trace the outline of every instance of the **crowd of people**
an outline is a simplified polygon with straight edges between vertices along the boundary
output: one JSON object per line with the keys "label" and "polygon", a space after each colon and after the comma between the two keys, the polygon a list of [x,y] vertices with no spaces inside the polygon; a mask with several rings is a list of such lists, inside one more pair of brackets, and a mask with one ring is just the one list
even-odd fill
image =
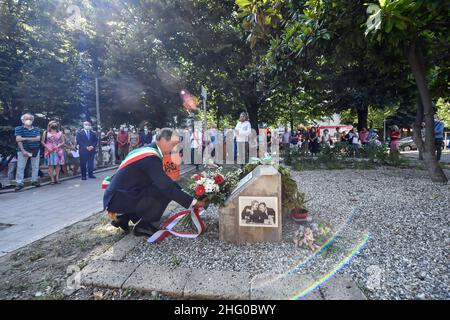
{"label": "crowd of people", "polygon": [[330,147],[337,142],[348,144],[355,155],[359,157],[359,150],[361,146],[372,143],[376,145],[381,145],[376,130],[364,128],[359,132],[356,128],[352,128],[346,132],[347,131],[341,131],[341,127],[336,127],[334,133],[330,135],[330,130],[326,128],[321,131],[319,127],[313,126],[310,128],[299,128],[290,132],[286,128],[282,138],[282,142],[281,146],[285,150],[296,148],[304,154],[317,155],[323,147]]}
{"label": "crowd of people", "polygon": [[[27,166],[31,167],[31,184],[39,188],[39,176],[43,175],[39,168],[41,163],[46,164],[52,184],[59,184],[61,172],[66,176],[77,175],[81,170],[81,180],[95,179],[93,172],[99,157],[96,157],[98,142],[97,134],[89,121],[85,121],[80,129],[62,125],[57,121],[53,120],[48,123],[47,128],[43,132],[33,125],[35,116],[25,113],[21,118],[23,124],[15,129],[15,133],[17,145],[17,155],[11,158],[8,169],[8,176],[10,180],[16,180],[16,190],[21,190],[24,186],[23,182]],[[348,144],[352,155],[358,157],[362,146],[368,144],[381,145],[377,131],[373,129],[362,128],[359,132],[354,126],[347,131],[341,131],[341,127],[330,128],[333,133],[327,128],[323,129],[316,126],[308,128],[299,128],[288,132],[287,128],[281,136],[280,146],[282,150],[290,150],[295,149],[304,154],[316,155],[325,147],[332,147],[337,142]],[[101,132],[100,143],[102,150],[102,165],[112,165],[121,163],[129,152],[155,142],[156,132],[146,124],[140,128],[132,125],[121,125],[119,129],[111,128]],[[212,150],[208,153],[214,157],[219,134],[215,127],[208,131],[208,136],[203,139],[201,127],[190,131],[191,162],[197,166],[204,161],[202,154],[206,147]],[[248,114],[243,111],[234,130],[234,142],[235,160],[242,164],[248,162],[251,130]],[[444,140],[444,124],[435,115],[435,135],[437,158],[440,161],[442,145]],[[395,125],[391,127],[389,138],[390,154],[398,154],[401,131],[399,127]],[[267,127],[266,131],[267,143],[267,151],[271,153],[272,143],[272,131]],[[238,154],[245,157],[243,161],[238,159]],[[423,139],[426,131],[422,129]],[[224,132],[224,140],[227,132]]]}
{"label": "crowd of people", "polygon": [[[8,179],[16,181],[15,191],[19,191],[24,188],[24,178],[27,171],[31,177],[31,184],[36,187],[40,187],[39,178],[44,175],[41,170],[41,165],[47,166],[51,184],[60,184],[61,173],[65,176],[77,176],[80,170],[82,180],[95,179],[94,170],[96,166],[98,140],[97,135],[89,121],[83,122],[82,127],[62,126],[57,120],[51,120],[44,131],[34,125],[34,115],[26,113],[21,117],[22,125],[15,128],[15,138],[17,145],[17,153],[4,160],[8,169]],[[130,151],[140,147],[154,142],[154,133],[145,125],[141,132],[134,126],[122,125],[119,130],[111,128],[106,132],[101,133],[102,156],[108,161],[103,160],[105,165],[120,163]]]}

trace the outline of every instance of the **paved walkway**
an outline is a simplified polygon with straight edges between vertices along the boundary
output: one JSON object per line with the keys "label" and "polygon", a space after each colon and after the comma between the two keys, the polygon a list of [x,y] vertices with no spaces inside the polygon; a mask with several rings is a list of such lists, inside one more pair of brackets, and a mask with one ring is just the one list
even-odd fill
{"label": "paved walkway", "polygon": [[[78,179],[67,180],[58,185],[50,185],[21,192],[4,194],[0,195],[0,223],[4,225],[0,231],[0,256],[15,250],[82,220],[103,209],[102,200],[103,191],[101,187],[101,181],[105,176],[113,174],[114,170],[96,173],[97,179],[89,179],[85,181]],[[9,228],[3,224],[13,224]]]}
{"label": "paved walkway", "polygon": [[[415,150],[416,151],[402,152],[401,151],[401,155],[406,158],[412,160],[418,160],[419,158],[419,152]],[[441,159],[441,163],[450,164],[450,150],[446,150],[442,152]]]}
{"label": "paved walkway", "polygon": [[[102,198],[104,192],[101,188],[101,182],[105,176],[113,174],[115,169],[95,174],[97,179],[89,179],[85,181],[78,179],[67,180],[58,185],[49,185],[15,193],[0,194],[0,256],[1,256],[34,242],[103,210]],[[188,171],[191,166],[182,167],[181,173]]]}

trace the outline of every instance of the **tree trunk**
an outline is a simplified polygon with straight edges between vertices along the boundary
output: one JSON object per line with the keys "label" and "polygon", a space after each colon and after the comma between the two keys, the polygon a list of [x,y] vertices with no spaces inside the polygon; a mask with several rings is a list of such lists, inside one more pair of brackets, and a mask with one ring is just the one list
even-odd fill
{"label": "tree trunk", "polygon": [[420,96],[417,102],[417,108],[415,121],[413,125],[413,130],[414,136],[413,134],[414,141],[418,149],[419,155],[419,160],[423,160],[424,140],[423,142],[422,133],[423,111],[423,107],[421,99],[420,100]]}
{"label": "tree trunk", "polygon": [[368,128],[367,123],[368,125],[368,107],[367,105],[363,105],[358,108],[357,107],[358,125],[358,131],[361,131],[363,127],[364,128]]}
{"label": "tree trunk", "polygon": [[257,102],[257,98],[255,96],[255,99],[250,99],[247,106],[247,111],[249,116],[249,120],[252,128],[253,129],[258,133],[258,113],[259,107]]}
{"label": "tree trunk", "polygon": [[289,119],[290,121],[290,129],[292,133],[294,130],[294,123],[292,109],[290,109]]}
{"label": "tree trunk", "polygon": [[426,74],[424,61],[421,49],[417,39],[415,39],[412,43],[408,53],[408,60],[413,74],[415,78],[417,87],[419,91],[422,105],[425,122],[425,142],[423,146],[423,159],[433,182],[438,183],[446,184],[448,180],[443,171],[436,158],[435,153],[434,123],[432,102],[426,79]]}

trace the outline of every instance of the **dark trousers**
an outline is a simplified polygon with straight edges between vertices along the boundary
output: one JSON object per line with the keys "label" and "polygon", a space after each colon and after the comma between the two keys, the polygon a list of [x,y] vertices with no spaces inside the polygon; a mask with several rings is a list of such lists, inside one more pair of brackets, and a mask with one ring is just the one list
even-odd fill
{"label": "dark trousers", "polygon": [[443,140],[440,140],[436,139],[435,142],[436,155],[437,161],[440,161],[442,152],[442,147],[443,149],[444,144]]}
{"label": "dark trousers", "polygon": [[149,226],[150,224],[155,225],[159,223],[167,207],[171,200],[164,197],[160,197],[157,199],[153,198],[155,197],[143,196],[139,199],[133,199],[133,202],[135,202],[135,207],[134,212],[126,212],[124,213],[120,210],[123,204],[121,202],[129,200],[125,198],[118,196],[120,197],[114,197],[108,207],[110,211],[122,213],[122,219],[127,222],[131,220],[135,225],[138,221],[140,226]]}
{"label": "dark trousers", "polygon": [[94,161],[95,155],[95,151],[91,151],[93,152],[80,152],[80,159],[81,173],[82,177],[86,177],[87,173],[89,177],[93,177]]}

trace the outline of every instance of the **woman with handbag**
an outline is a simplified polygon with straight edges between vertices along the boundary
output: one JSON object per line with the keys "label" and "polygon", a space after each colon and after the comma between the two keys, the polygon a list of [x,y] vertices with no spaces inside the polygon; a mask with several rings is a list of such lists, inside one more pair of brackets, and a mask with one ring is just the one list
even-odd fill
{"label": "woman with handbag", "polygon": [[60,184],[59,177],[61,166],[65,166],[65,161],[63,147],[65,145],[65,141],[64,136],[60,130],[58,122],[54,121],[50,121],[46,130],[43,135],[42,143],[45,149],[44,154],[46,164],[48,165],[49,173],[51,180],[51,184]]}

